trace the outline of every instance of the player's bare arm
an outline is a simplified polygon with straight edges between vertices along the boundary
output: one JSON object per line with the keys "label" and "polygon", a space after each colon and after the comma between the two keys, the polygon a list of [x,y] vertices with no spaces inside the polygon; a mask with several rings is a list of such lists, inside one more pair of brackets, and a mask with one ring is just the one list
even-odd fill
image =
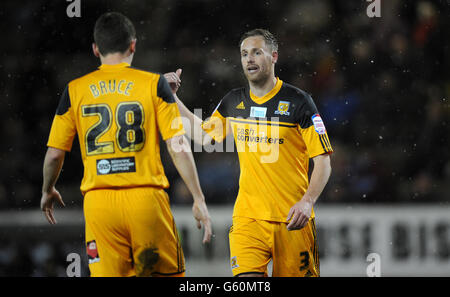
{"label": "player's bare arm", "polygon": [[303,228],[308,222],[311,215],[312,208],[323,190],[328,181],[331,171],[330,156],[327,154],[322,154],[313,158],[314,166],[311,176],[310,183],[306,192],[300,201],[293,206],[290,210],[287,219],[289,223],[287,226],[287,230],[297,230]]}
{"label": "player's bare arm", "polygon": [[[211,143],[211,137],[201,128],[202,120],[189,110],[184,104],[178,97],[176,93],[181,85],[181,77],[182,69],[177,69],[176,72],[172,72],[164,74],[164,76],[168,82],[172,90],[173,95],[177,103],[181,116],[188,120],[192,129],[191,134],[187,136],[192,139],[196,144],[201,145],[207,144]],[[194,130],[202,132],[200,133],[193,133]]]}
{"label": "player's bare arm", "polygon": [[197,228],[201,228],[202,223],[204,227],[204,232],[203,243],[210,242],[212,231],[211,222],[204,195],[201,189],[199,180],[193,156],[188,141],[184,135],[179,135],[166,140],[166,144],[170,155],[176,168],[192,195],[194,200],[192,211],[197,223]]}
{"label": "player's bare arm", "polygon": [[59,192],[55,189],[55,185],[61,171],[63,164],[65,155],[65,151],[55,148],[49,147],[46,154],[44,162],[43,171],[43,181],[42,194],[40,206],[46,218],[50,224],[57,224],[53,214],[53,206],[56,201],[63,206],[65,205]]}

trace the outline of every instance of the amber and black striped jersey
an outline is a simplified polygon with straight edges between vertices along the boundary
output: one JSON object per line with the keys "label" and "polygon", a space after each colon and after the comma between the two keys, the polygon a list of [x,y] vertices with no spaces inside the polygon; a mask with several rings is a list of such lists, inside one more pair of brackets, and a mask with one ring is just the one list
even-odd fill
{"label": "amber and black striped jersey", "polygon": [[164,172],[160,157],[159,136],[166,140],[175,136],[185,134],[178,108],[168,83],[162,75],[136,69],[125,63],[114,65],[101,65],[97,70],[70,82],[63,92],[54,118],[47,146],[70,152],[75,134],[78,134],[84,170],[84,175],[81,184],[81,190],[83,194],[89,190],[101,188],[118,188],[148,186],[167,188],[169,184]]}
{"label": "amber and black striped jersey", "polygon": [[231,132],[233,135],[239,158],[241,174],[239,183],[240,187],[234,210],[233,216],[239,216],[272,221],[285,222],[290,208],[302,198],[308,187],[308,173],[309,159],[321,154],[332,153],[332,148],[324,124],[310,95],[303,91],[293,86],[283,82],[277,78],[277,82],[274,88],[263,97],[255,97],[248,88],[234,89],[223,98],[210,118],[203,123],[202,127],[213,139],[220,142]]}

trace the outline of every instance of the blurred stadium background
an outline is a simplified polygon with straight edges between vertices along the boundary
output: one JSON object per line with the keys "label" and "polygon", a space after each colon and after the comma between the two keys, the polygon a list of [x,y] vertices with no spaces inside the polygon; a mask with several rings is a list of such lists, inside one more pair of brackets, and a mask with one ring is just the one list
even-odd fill
{"label": "blurred stadium background", "polygon": [[[82,260],[82,276],[88,275],[84,246],[82,199],[79,189],[82,173],[78,142],[67,156],[58,186],[68,207],[56,210],[57,226],[49,226],[39,210],[42,168],[48,134],[59,97],[67,82],[96,68],[100,63],[91,53],[93,23],[102,12],[121,11],[135,23],[138,36],[137,51],[133,64],[137,67],[163,73],[183,68],[182,85],[178,95],[190,109],[201,108],[205,119],[226,92],[245,83],[241,70],[237,43],[242,33],[256,27],[267,28],[279,38],[280,56],[276,69],[278,77],[311,93],[324,119],[335,152],[332,157],[332,176],[316,207],[322,276],[366,276],[368,253],[380,254],[382,276],[450,276],[450,173],[449,150],[450,48],[450,9],[448,1],[381,1],[381,18],[368,18],[366,0],[344,1],[321,0],[311,1],[174,1],[81,1],[81,18],[69,18],[66,13],[68,1],[6,1],[0,3],[0,18],[2,33],[0,68],[1,81],[0,136],[0,276],[66,276],[68,253],[79,253]],[[227,231],[231,224],[232,207],[238,188],[238,162],[236,153],[195,153],[200,179],[209,205],[216,237],[212,244],[203,247],[190,212],[190,196],[163,148],[162,157],[171,186],[168,190],[177,224],[183,240],[188,276],[229,276]]]}

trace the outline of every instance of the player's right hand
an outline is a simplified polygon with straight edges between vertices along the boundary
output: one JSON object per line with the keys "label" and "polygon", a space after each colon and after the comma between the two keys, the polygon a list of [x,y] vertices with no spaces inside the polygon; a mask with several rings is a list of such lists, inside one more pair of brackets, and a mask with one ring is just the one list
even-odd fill
{"label": "player's right hand", "polygon": [[196,219],[197,223],[197,228],[201,230],[201,225],[203,224],[204,229],[203,244],[208,243],[210,242],[212,235],[212,231],[211,222],[208,210],[206,204],[204,200],[203,201],[195,200],[192,209],[194,218]]}
{"label": "player's right hand", "polygon": [[56,201],[64,207],[65,207],[65,205],[59,192],[53,187],[50,192],[43,192],[42,195],[40,205],[41,209],[44,213],[45,216],[49,223],[53,225],[57,223],[54,217],[53,212],[53,206],[55,201]]}
{"label": "player's right hand", "polygon": [[171,88],[173,94],[177,94],[176,93],[181,85],[181,81],[180,77],[182,72],[182,69],[177,69],[176,72],[173,72],[165,73],[164,76],[168,83]]}

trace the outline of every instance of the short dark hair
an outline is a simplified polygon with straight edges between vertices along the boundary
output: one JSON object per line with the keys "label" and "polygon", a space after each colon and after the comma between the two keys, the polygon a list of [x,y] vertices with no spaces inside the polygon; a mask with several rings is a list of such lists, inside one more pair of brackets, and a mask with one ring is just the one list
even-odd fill
{"label": "short dark hair", "polygon": [[245,39],[249,37],[256,36],[262,36],[265,41],[266,45],[270,46],[273,52],[274,51],[278,51],[278,42],[274,35],[270,32],[267,30],[258,28],[247,32],[243,34],[240,40],[239,45],[240,46]]}
{"label": "short dark hair", "polygon": [[116,52],[124,53],[128,48],[133,39],[136,37],[136,33],[135,28],[131,21],[127,17],[120,13],[116,12],[108,12],[100,16],[95,23],[94,32],[94,40],[98,47],[101,54],[105,56],[111,53],[118,53]]}

